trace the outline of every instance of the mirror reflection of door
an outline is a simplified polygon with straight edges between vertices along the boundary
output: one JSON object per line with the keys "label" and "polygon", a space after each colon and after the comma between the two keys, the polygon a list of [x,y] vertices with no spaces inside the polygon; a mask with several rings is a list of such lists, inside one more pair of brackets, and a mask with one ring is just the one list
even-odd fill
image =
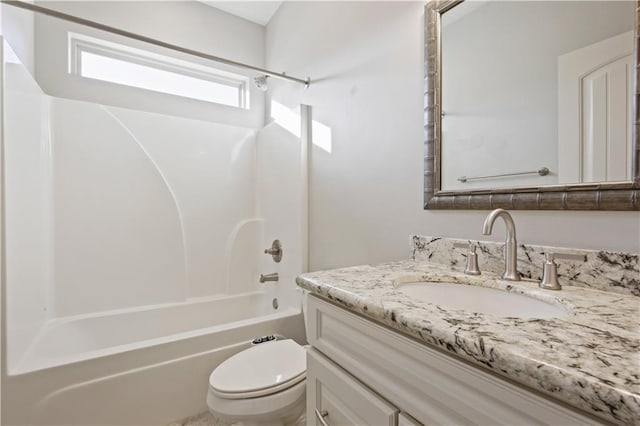
{"label": "mirror reflection of door", "polygon": [[559,160],[558,167],[559,183],[615,181],[631,180],[632,143],[631,118],[633,92],[632,75],[633,32],[630,31],[568,53],[558,57],[558,116]]}

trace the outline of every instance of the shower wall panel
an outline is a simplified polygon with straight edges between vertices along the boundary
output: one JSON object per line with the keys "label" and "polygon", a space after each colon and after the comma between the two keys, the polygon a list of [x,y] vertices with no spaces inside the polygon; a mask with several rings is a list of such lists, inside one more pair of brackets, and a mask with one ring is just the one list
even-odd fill
{"label": "shower wall panel", "polygon": [[237,127],[55,98],[53,105],[55,222],[55,306],[57,317],[136,306],[181,301],[187,298],[228,293],[223,279],[228,238],[238,223],[253,216],[255,132]]}
{"label": "shower wall panel", "polygon": [[[243,228],[245,220],[255,219],[255,131],[244,128],[118,108],[109,107],[108,111],[128,130],[158,169],[174,194],[176,204],[181,216],[186,251],[185,258],[188,274],[187,297],[196,297],[225,292],[232,293],[257,289],[255,268],[249,260],[256,257],[260,249],[252,238],[257,239],[261,231],[259,227],[251,231],[249,241],[233,244],[236,239],[243,238],[244,232],[234,233],[236,227]],[[253,270],[254,275],[241,280],[234,280],[227,291],[223,290],[223,280],[230,250],[239,250],[243,260],[243,266],[237,269]],[[254,285],[248,288],[244,285],[249,278]]]}
{"label": "shower wall panel", "polygon": [[5,112],[4,142],[5,212],[6,216],[5,243],[6,282],[11,283],[6,289],[6,313],[8,338],[13,342],[7,354],[9,363],[25,350],[44,322],[51,314],[47,300],[52,288],[51,168],[49,122],[49,100],[40,89],[24,66],[14,63],[7,63],[4,67],[5,86],[4,95]]}
{"label": "shower wall panel", "polygon": [[256,132],[252,129],[46,96],[27,69],[17,61],[5,64],[5,115],[7,234],[7,320],[11,352],[17,358],[26,350],[45,321],[68,316],[182,301],[194,298],[257,291],[262,244],[262,221],[256,215]]}
{"label": "shower wall panel", "polygon": [[54,98],[52,123],[54,162],[55,295],[54,302],[56,317],[148,304],[165,303],[181,300],[185,295],[186,273],[180,215],[171,191],[159,170],[137,142],[134,136],[100,105]]}
{"label": "shower wall panel", "polygon": [[283,243],[284,255],[280,263],[275,264],[270,256],[264,256],[261,260],[262,269],[265,273],[278,272],[281,277],[277,286],[266,286],[278,300],[281,305],[300,306],[299,294],[296,292],[295,277],[302,272],[302,225],[302,201],[303,186],[302,178],[301,139],[299,134],[301,123],[299,108],[294,108],[290,113],[292,123],[289,129],[282,127],[277,120],[273,121],[258,132],[257,161],[258,184],[257,191],[260,216],[264,218],[264,243],[267,247],[274,239],[278,239]]}

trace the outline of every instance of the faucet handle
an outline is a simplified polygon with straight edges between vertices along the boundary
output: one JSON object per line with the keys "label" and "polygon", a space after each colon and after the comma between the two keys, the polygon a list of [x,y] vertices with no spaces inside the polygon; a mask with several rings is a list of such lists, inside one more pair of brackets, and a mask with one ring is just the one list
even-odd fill
{"label": "faucet handle", "polygon": [[272,256],[274,262],[278,263],[282,260],[283,252],[282,245],[280,241],[276,239],[277,240],[274,240],[270,248],[264,249],[264,253]]}
{"label": "faucet handle", "polygon": [[476,244],[471,242],[467,244],[463,243],[454,243],[453,246],[455,248],[468,248],[466,267],[465,268],[464,273],[470,275],[481,275],[478,264],[478,259],[476,251]]}
{"label": "faucet handle", "polygon": [[545,260],[543,266],[543,273],[541,281],[539,284],[539,288],[550,290],[559,290],[563,287],[559,284],[558,280],[556,259],[576,260],[585,262],[587,259],[586,255],[571,254],[565,253],[561,253],[545,252]]}

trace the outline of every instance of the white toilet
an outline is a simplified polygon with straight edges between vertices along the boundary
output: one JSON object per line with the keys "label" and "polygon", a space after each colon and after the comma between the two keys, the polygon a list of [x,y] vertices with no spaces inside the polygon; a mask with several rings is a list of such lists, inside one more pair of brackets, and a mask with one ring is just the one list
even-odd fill
{"label": "white toilet", "polygon": [[261,425],[287,425],[298,423],[305,410],[306,350],[291,339],[259,344],[236,354],[223,362],[210,374],[207,404],[211,413],[222,420],[238,423]]}

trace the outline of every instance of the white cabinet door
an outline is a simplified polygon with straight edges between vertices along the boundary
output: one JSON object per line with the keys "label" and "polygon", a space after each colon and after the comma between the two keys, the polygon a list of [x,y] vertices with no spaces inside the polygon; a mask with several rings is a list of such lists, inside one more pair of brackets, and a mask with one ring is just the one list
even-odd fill
{"label": "white cabinet door", "polygon": [[321,354],[313,349],[309,349],[307,356],[307,425],[323,426],[324,424],[333,426],[342,425],[381,425],[396,426],[398,410],[378,396]]}

